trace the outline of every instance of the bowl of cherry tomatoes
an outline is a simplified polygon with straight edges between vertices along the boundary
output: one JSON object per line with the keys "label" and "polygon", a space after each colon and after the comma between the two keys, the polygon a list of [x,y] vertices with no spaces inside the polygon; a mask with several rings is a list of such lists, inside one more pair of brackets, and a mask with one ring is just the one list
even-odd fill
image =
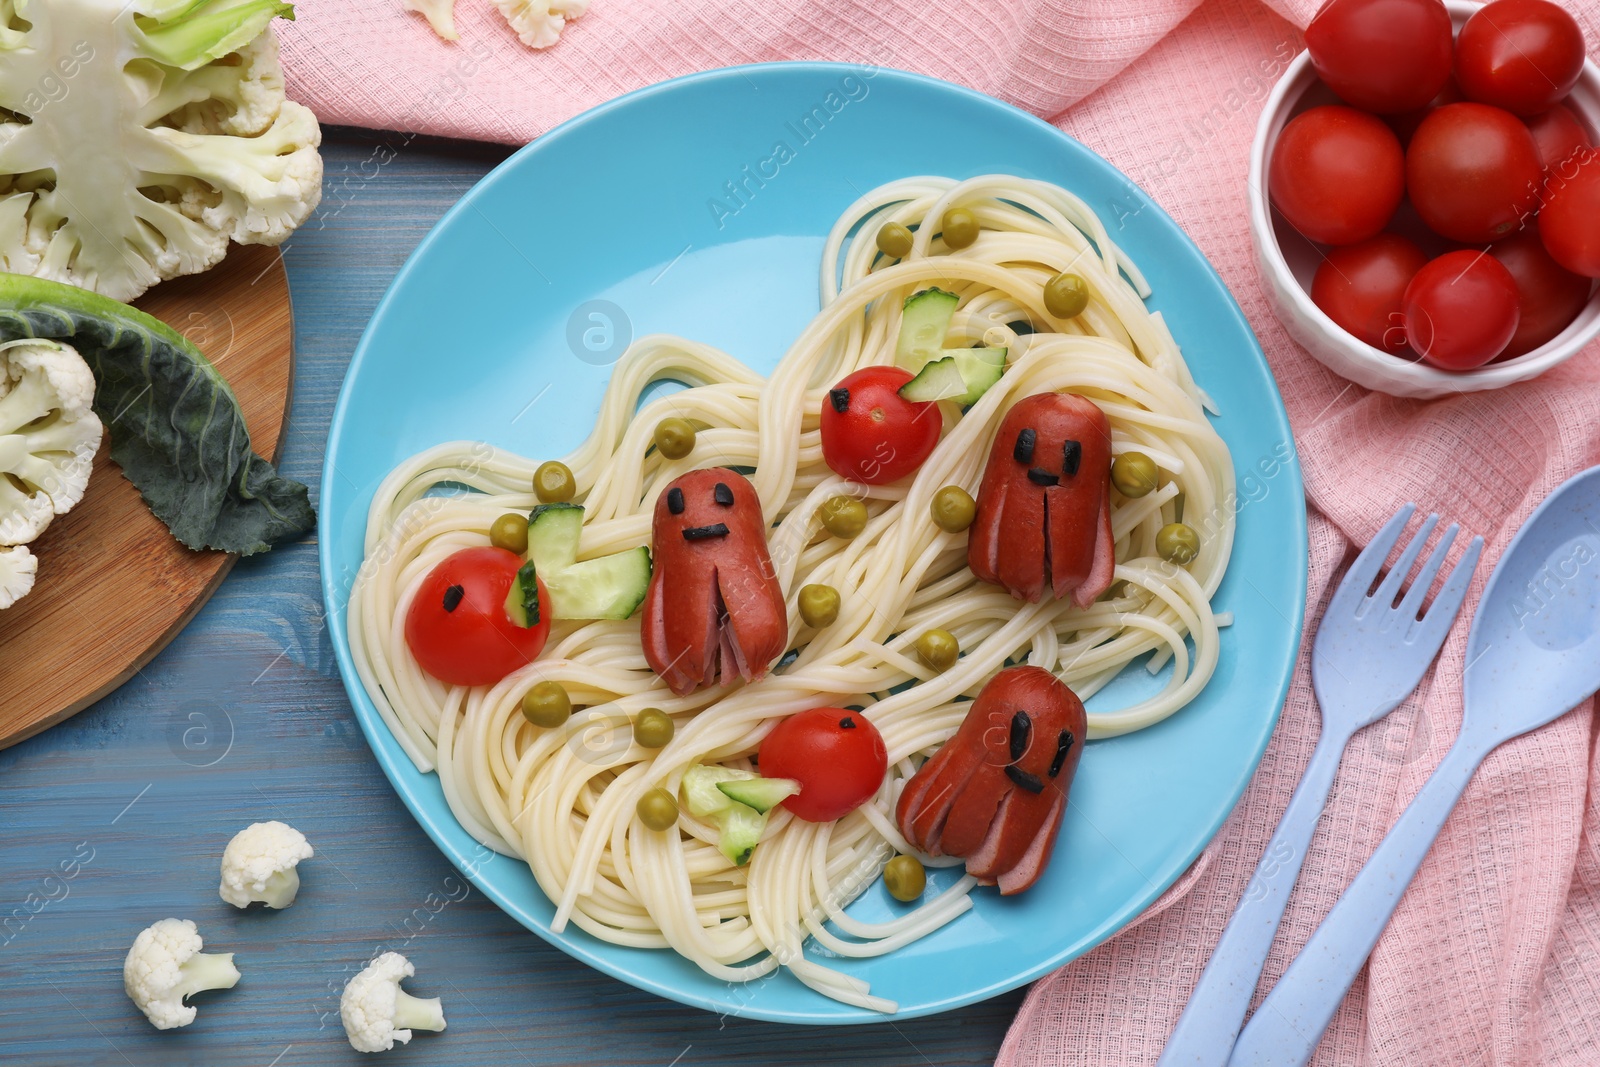
{"label": "bowl of cherry tomatoes", "polygon": [[1547,0],[1495,0],[1487,5],[1449,0],[1328,0],[1307,29],[1307,50],[1294,60],[1269,97],[1258,125],[1250,163],[1251,234],[1268,299],[1290,334],[1320,361],[1357,384],[1399,396],[1426,398],[1494,388],[1535,377],[1580,351],[1600,328],[1600,70],[1586,55],[1582,32],[1567,10]]}

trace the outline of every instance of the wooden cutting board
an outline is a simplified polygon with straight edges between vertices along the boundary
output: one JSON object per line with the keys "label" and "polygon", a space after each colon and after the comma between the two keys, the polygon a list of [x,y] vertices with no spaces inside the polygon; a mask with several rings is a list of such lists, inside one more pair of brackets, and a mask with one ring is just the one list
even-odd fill
{"label": "wooden cutting board", "polygon": [[[0,748],[5,748],[82,710],[132,677],[184,627],[220,584],[238,557],[220,552],[193,552],[178,543],[109,458],[109,432],[101,445],[84,499],[29,546],[39,562],[34,591],[0,615]],[[286,274],[277,248],[235,246],[221,264],[206,274],[165,281],[136,302],[136,306],[171,325],[199,347],[229,381],[242,407],[255,451],[275,462],[290,402],[293,377],[293,319]]]}

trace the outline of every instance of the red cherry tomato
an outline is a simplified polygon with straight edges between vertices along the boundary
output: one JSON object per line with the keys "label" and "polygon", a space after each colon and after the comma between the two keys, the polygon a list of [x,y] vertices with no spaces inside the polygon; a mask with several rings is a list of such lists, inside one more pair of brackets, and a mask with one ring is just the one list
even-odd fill
{"label": "red cherry tomato", "polygon": [[1464,250],[1444,254],[1425,265],[1407,286],[1403,301],[1405,328],[1410,345],[1429,363],[1446,370],[1470,370],[1490,361],[1506,347],[1518,326],[1519,309],[1516,285],[1510,273],[1495,258],[1480,251]]}
{"label": "red cherry tomato", "polygon": [[1519,295],[1520,321],[1516,331],[1500,358],[1510,358],[1527,353],[1551,340],[1576,318],[1588,301],[1591,288],[1591,280],[1566,270],[1550,257],[1537,233],[1530,228],[1492,247],[1491,253],[1512,275]]}
{"label": "red cherry tomato", "polygon": [[1423,222],[1443,237],[1470,244],[1483,244],[1515,232],[1537,208],[1542,170],[1537,146],[1527,127],[1509,112],[1482,104],[1467,102],[1447,105],[1430,113],[1417,129],[1406,152],[1406,189]]}
{"label": "red cherry tomato", "polygon": [[1473,14],[1463,26],[1456,45],[1456,76],[1467,98],[1530,117],[1549,108],[1570,93],[1581,72],[1586,49],[1580,27],[1570,14],[1549,0],[1495,0]]}
{"label": "red cherry tomato", "polygon": [[1600,277],[1600,149],[1581,149],[1554,167],[1547,179],[1545,205],[1539,216],[1539,229],[1544,245],[1556,262],[1567,269],[1586,277]]}
{"label": "red cherry tomato", "polygon": [[[524,561],[517,554],[494,546],[460,550],[439,563],[425,578],[406,615],[405,632],[408,647],[425,671],[450,685],[480,686],[492,684],[535,659],[544,648],[550,628],[549,611],[542,611],[539,623],[525,629],[512,621],[504,607],[512,582]],[[549,603],[542,580],[537,583],[541,605]]]}
{"label": "red cherry tomato", "polygon": [[1312,63],[1321,79],[1349,104],[1381,114],[1392,114],[1421,108],[1442,89],[1450,74],[1453,27],[1442,0],[1330,0],[1308,26],[1305,36]]}
{"label": "red cherry tomato", "polygon": [[1395,234],[1384,233],[1360,243],[1331,250],[1314,277],[1311,293],[1314,303],[1347,332],[1371,346],[1397,353],[1404,350],[1407,344],[1401,316],[1403,294],[1410,281],[1427,262],[1427,256],[1413,242]]}
{"label": "red cherry tomato", "polygon": [[1570,109],[1559,104],[1550,109],[1526,120],[1539,152],[1541,163],[1546,170],[1567,158],[1580,148],[1589,147],[1590,141],[1587,132]]}
{"label": "red cherry tomato", "polygon": [[763,777],[796,779],[801,785],[801,792],[782,802],[797,818],[817,823],[840,818],[871,798],[880,787],[887,769],[887,750],[877,729],[860,713],[833,707],[818,707],[797,713],[778,724],[765,739],[759,749],[758,764]]}
{"label": "red cherry tomato", "polygon": [[1404,154],[1393,131],[1377,118],[1351,108],[1333,105],[1309,109],[1286,124],[1273,150],[1268,179],[1271,199],[1291,225],[1311,240],[1334,245],[1352,244],[1374,236],[1388,223],[1404,193]]}
{"label": "red cherry tomato", "polygon": [[897,480],[916,470],[936,448],[942,427],[942,416],[936,402],[913,402],[900,397],[897,390],[914,376],[906,370],[890,366],[872,366],[857,371],[838,382],[823,401],[820,426],[822,450],[826,464],[842,477],[866,484],[883,484]]}

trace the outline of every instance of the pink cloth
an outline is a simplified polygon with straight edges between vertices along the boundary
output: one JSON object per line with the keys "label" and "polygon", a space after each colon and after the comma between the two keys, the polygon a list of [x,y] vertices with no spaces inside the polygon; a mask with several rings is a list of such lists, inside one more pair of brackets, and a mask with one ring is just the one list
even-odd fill
{"label": "pink cloth", "polygon": [[[617,93],[694,70],[760,60],[823,58],[900,66],[967,84],[1043,116],[1101,153],[1137,181],[1186,228],[1228,282],[1262,341],[1287,403],[1307,477],[1311,549],[1308,633],[1349,555],[1407,498],[1486,536],[1491,565],[1521,521],[1555,484],[1600,460],[1600,345],[1533,383],[1423,404],[1369,393],[1334,376],[1296,346],[1267,309],[1246,238],[1246,153],[1267,88],[1298,49],[1312,0],[994,0],[601,0],[547,53],[527,53],[484,0],[459,0],[460,45],[443,45],[395,0],[317,0],[280,30],[291,92],[327,121],[520,143]],[[1600,791],[1591,702],[1493,754],[1478,772],[1320,1047],[1317,1065],[1600,1065]],[[1000,1055],[1001,1065],[1153,1064],[1303,770],[1319,729],[1304,655],[1276,734],[1240,806],[1195,867],[1128,931],[1033,986]],[[1353,740],[1261,985],[1269,989],[1447,748],[1458,727],[1465,625],[1458,626],[1415,698]],[[1600,45],[1600,0],[1565,0],[1584,26],[1592,52]]]}

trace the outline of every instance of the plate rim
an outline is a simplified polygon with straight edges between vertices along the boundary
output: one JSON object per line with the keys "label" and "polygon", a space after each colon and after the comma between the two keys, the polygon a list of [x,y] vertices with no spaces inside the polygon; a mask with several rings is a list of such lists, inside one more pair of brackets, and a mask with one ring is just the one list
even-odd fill
{"label": "plate rim", "polygon": [[1129,927],[1193,866],[1233,812],[1255,774],[1275,731],[1295,675],[1303,632],[1309,575],[1309,545],[1303,474],[1297,445],[1281,467],[1299,507],[1290,509],[1300,565],[1293,580],[1290,653],[1282,669],[1273,711],[1227,801],[1172,876],[1111,914],[1091,941],[1068,949],[1012,977],[888,1015],[851,1007],[833,1015],[750,1006],[678,989],[627,969],[597,951],[608,942],[554,933],[480,878],[476,862],[449,842],[398,775],[411,764],[402,751],[403,769],[380,752],[374,730],[388,730],[365,692],[351,662],[345,616],[348,604],[334,583],[336,537],[321,501],[321,486],[334,484],[333,444],[342,429],[350,402],[352,379],[368,358],[374,326],[389,309],[398,289],[457,216],[475,208],[477,198],[519,166],[522,159],[585,124],[641,100],[699,82],[780,71],[873,77],[886,75],[925,90],[952,93],[989,108],[999,108],[1095,157],[1122,178],[1192,249],[1224,298],[1222,310],[1240,326],[1277,402],[1267,416],[1286,441],[1295,440],[1280,387],[1251,324],[1224,279],[1186,230],[1139,184],[1094,149],[1029,112],[970,87],[898,68],[860,63],[806,60],[733,65],[694,72],[635,89],[574,115],[516,150],[476,182],[437,220],[393,276],[364,327],[346,368],[325,441],[318,505],[318,555],[324,606],[341,681],[370,752],[415,822],[466,879],[514,921],[574,959],[632,987],[695,1008],[746,1019],[805,1025],[861,1025],[933,1015],[978,1003],[1026,985],[1084,955]]}

